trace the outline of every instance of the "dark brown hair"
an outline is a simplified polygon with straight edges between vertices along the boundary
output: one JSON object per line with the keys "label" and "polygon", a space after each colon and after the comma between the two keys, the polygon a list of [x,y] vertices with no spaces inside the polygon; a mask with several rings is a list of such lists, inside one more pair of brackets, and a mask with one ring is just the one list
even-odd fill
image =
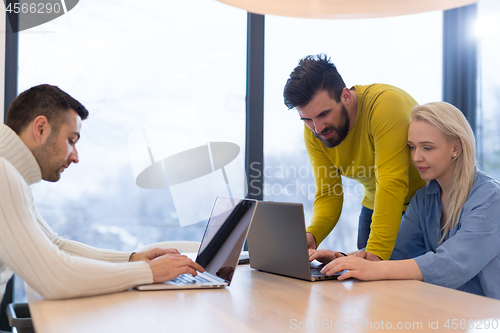
{"label": "dark brown hair", "polygon": [[86,119],[89,114],[88,110],[79,102],[68,94],[56,86],[46,84],[42,84],[31,88],[23,92],[14,99],[9,109],[4,123],[19,135],[35,118],[41,115],[46,116],[50,125],[53,127],[53,131],[57,133],[61,124],[65,119],[65,114],[71,110],[76,111],[82,120]]}
{"label": "dark brown hair", "polygon": [[325,54],[319,54],[317,55],[310,55],[303,58],[299,61],[299,65],[292,71],[285,85],[283,94],[285,105],[290,109],[304,106],[308,104],[316,93],[322,90],[326,90],[332,99],[339,103],[342,92],[346,86],[336,67]]}

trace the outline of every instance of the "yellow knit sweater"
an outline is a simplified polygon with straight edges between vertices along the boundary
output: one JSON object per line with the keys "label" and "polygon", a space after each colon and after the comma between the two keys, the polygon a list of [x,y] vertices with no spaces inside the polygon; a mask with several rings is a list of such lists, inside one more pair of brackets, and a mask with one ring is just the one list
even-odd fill
{"label": "yellow knit sweater", "polygon": [[343,192],[341,175],[356,180],[363,185],[364,197],[361,205],[374,210],[370,234],[366,250],[385,260],[391,255],[399,228],[402,214],[416,191],[425,185],[411,161],[407,140],[410,111],[417,102],[403,90],[389,85],[378,84],[363,86],[353,86],[357,94],[357,112],[355,122],[344,141],[336,147],[328,149],[306,126],[304,132],[305,142],[315,177],[316,191],[311,224],[306,230],[314,235],[318,244],[322,242],[335,226],[340,216],[343,202]]}

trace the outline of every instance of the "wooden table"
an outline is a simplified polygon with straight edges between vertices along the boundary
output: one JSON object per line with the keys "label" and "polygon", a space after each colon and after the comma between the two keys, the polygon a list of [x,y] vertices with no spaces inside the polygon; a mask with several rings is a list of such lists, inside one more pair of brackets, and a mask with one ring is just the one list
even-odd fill
{"label": "wooden table", "polygon": [[45,300],[27,285],[29,305],[37,333],[102,332],[283,332],[291,331],[374,332],[390,329],[397,331],[440,332],[474,332],[467,326],[474,324],[478,332],[485,332],[486,325],[498,325],[494,332],[500,332],[500,301],[415,281],[382,281],[372,282],[350,281],[341,282],[333,281],[309,282],[275,275],[253,270],[248,265],[238,266],[231,286],[224,289],[138,292],[134,290],[100,296],[57,301]]}

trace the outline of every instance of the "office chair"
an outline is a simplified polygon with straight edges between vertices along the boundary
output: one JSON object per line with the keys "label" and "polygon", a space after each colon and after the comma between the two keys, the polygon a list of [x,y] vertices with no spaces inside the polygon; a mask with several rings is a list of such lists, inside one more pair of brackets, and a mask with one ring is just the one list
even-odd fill
{"label": "office chair", "polygon": [[0,333],[4,333],[6,331],[11,331],[11,328],[9,324],[6,312],[6,309],[8,304],[13,302],[13,288],[14,276],[12,276],[8,283],[7,283],[3,299],[2,299],[0,307]]}
{"label": "office chair", "polygon": [[14,327],[16,328],[15,332],[34,333],[33,325],[28,305],[27,303],[13,303],[14,275],[13,275],[7,284],[4,296],[1,303],[0,329],[0,333],[11,333]]}

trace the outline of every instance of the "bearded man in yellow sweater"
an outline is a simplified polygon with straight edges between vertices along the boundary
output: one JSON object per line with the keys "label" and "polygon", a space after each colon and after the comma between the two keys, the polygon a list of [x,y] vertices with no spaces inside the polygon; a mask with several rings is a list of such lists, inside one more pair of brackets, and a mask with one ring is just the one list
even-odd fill
{"label": "bearded man in yellow sweater", "polygon": [[418,172],[411,162],[407,139],[410,111],[417,103],[411,96],[401,89],[386,84],[356,85],[348,89],[334,65],[326,55],[305,56],[290,75],[284,89],[285,105],[290,109],[295,108],[305,125],[304,132],[305,143],[312,166],[316,187],[312,221],[307,230],[308,248],[315,249],[325,239],[338,222],[342,209],[343,201],[342,176],[357,180],[365,188],[358,228],[358,249],[366,249],[366,252],[354,253],[370,260],[390,259],[400,225],[401,217],[415,192],[425,185]]}

